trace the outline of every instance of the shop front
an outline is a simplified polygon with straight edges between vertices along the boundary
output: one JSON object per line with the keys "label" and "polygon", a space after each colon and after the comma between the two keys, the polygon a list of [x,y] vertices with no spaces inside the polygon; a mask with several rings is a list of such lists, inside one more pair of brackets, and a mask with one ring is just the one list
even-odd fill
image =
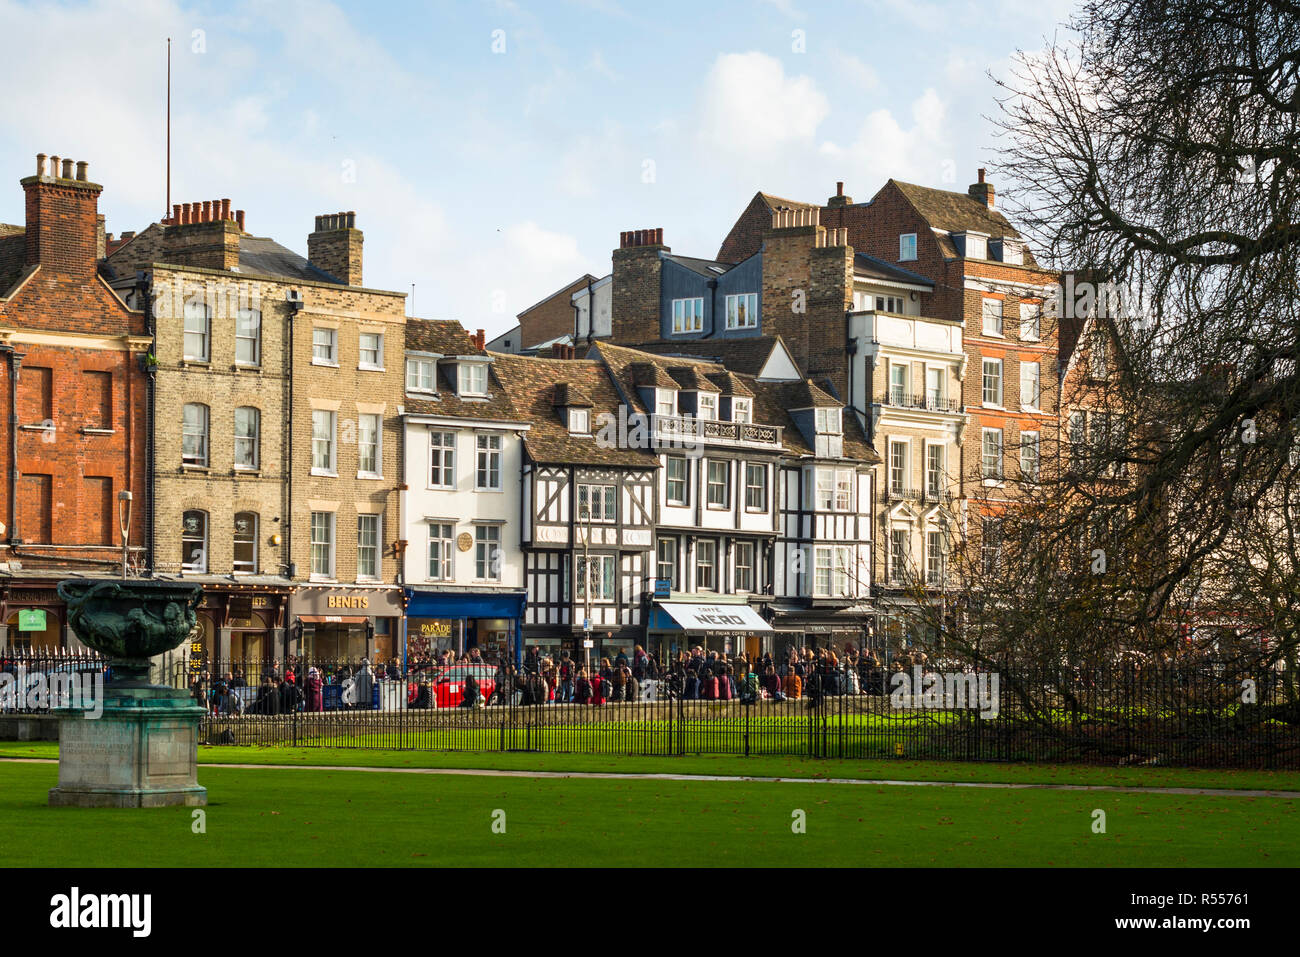
{"label": "shop front", "polygon": [[775,630],[771,651],[775,658],[785,659],[791,651],[801,652],[805,647],[815,650],[822,648],[834,650],[837,654],[842,654],[850,647],[859,651],[874,646],[875,612],[865,604],[821,604],[773,603],[770,607],[772,614],[772,625]]}
{"label": "shop front", "polygon": [[228,664],[265,662],[284,657],[287,651],[286,626],[290,593],[288,584],[232,583],[227,579],[222,580],[194,578],[203,588],[202,600],[196,611],[196,625],[188,644],[176,649],[172,656],[181,655],[188,658],[190,670],[196,673],[208,667],[229,668]]}
{"label": "shop front", "polygon": [[57,581],[24,581],[0,580],[0,652],[23,653],[37,653],[57,649],[75,650],[81,647],[73,635],[65,634],[66,608],[57,593]]}
{"label": "shop front", "polygon": [[744,654],[750,661],[769,650],[773,629],[752,606],[740,603],[717,603],[703,604],[680,602],[658,602],[651,609],[647,630],[647,645],[661,663],[667,663],[696,646],[730,656]]}
{"label": "shop front", "polygon": [[458,655],[466,654],[477,648],[482,657],[491,662],[509,660],[518,665],[522,660],[521,631],[526,591],[443,591],[414,586],[406,588],[406,666],[436,658],[439,652],[448,651]]}
{"label": "shop front", "polygon": [[313,662],[357,661],[365,657],[375,661],[387,661],[400,653],[400,626],[404,612],[402,590],[395,586],[307,586],[298,586],[290,602],[291,625],[290,652]]}

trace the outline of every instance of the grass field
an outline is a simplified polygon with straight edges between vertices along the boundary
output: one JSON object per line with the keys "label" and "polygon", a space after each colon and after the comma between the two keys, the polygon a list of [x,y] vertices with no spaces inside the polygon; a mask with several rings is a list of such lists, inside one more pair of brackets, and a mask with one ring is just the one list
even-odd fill
{"label": "grass field", "polygon": [[[481,755],[203,747],[200,780],[210,791],[205,834],[193,834],[190,808],[132,811],[47,808],[45,796],[58,777],[55,765],[0,761],[0,865],[47,866],[533,866],[598,865],[1007,866],[1295,866],[1300,863],[1300,801],[1263,797],[835,784],[455,776],[292,768],[243,769],[210,766],[225,761],[424,767],[450,766],[532,770],[838,777],[1288,789],[1296,788],[1300,774],[1079,768],[813,761],[774,758],[642,759],[565,755]],[[0,756],[52,757],[54,745],[6,743]],[[791,832],[794,810],[806,812],[806,834]],[[1106,834],[1091,831],[1095,809],[1106,811]],[[506,833],[492,833],[496,810],[505,811]]]}

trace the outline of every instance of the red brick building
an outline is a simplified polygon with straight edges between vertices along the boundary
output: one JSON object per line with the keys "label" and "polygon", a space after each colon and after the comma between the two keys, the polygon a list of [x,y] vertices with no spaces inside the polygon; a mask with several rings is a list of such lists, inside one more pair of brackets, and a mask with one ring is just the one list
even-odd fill
{"label": "red brick building", "polygon": [[[0,648],[67,646],[66,619],[55,589],[58,581],[71,575],[120,575],[123,545],[118,516],[120,493],[132,493],[130,543],[138,562],[149,516],[144,514],[147,443],[148,378],[143,368],[150,345],[145,314],[128,307],[99,273],[104,250],[104,224],[96,206],[102,187],[88,180],[86,163],[38,155],[36,175],[20,180],[25,194],[25,225],[0,227],[0,463],[5,479],[0,496]],[[25,610],[44,612],[45,628],[38,628],[40,615],[20,615]]]}

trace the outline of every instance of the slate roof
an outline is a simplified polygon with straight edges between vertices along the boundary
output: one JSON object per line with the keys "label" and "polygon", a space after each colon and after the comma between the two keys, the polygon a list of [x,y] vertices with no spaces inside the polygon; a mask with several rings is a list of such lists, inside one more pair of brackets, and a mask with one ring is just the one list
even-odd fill
{"label": "slate roof", "polygon": [[888,281],[895,281],[923,285],[933,288],[935,284],[933,280],[919,274],[866,254],[855,252],[855,270],[873,277]]}
{"label": "slate roof", "polygon": [[714,278],[733,268],[734,264],[726,263],[715,260],[704,259],[673,254],[669,253],[663,257],[707,278]]}
{"label": "slate roof", "polygon": [[[645,468],[654,469],[658,461],[650,451],[601,445],[595,436],[573,436],[553,403],[557,384],[565,384],[581,390],[591,400],[595,415],[606,412],[617,416],[620,400],[606,368],[599,362],[583,359],[558,360],[492,353],[493,370],[502,383],[517,414],[532,425],[523,441],[530,458],[536,463]],[[599,427],[593,418],[593,430]]]}
{"label": "slate roof", "polygon": [[239,243],[239,271],[309,281],[343,284],[342,280],[308,263],[307,259],[271,239],[242,234]]}
{"label": "slate roof", "polygon": [[661,356],[684,355],[697,357],[702,360],[722,364],[733,372],[756,376],[761,372],[775,349],[778,342],[785,348],[780,336],[751,336],[738,338],[711,338],[688,340],[659,340],[633,345],[635,349]]}

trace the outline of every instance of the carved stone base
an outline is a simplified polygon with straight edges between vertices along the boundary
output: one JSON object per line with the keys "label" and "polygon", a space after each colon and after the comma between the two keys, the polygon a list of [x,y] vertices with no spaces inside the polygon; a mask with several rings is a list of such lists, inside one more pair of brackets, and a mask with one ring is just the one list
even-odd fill
{"label": "carved stone base", "polygon": [[197,729],[204,712],[184,691],[156,686],[115,687],[111,683],[106,689],[106,700],[101,717],[92,718],[79,711],[60,710],[59,785],[49,791],[50,806],[119,807],[197,806],[206,804],[206,789],[197,784]]}

